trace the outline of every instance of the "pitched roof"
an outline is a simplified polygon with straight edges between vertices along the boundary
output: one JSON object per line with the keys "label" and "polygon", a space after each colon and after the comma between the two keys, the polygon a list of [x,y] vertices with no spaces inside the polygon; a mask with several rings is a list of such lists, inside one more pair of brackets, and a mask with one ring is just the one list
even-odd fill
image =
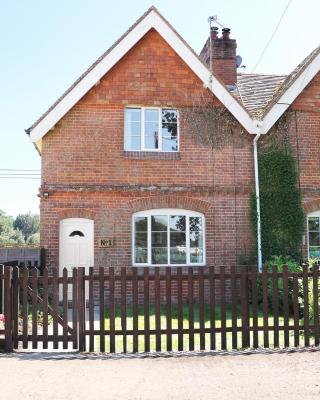
{"label": "pitched roof", "polygon": [[200,79],[229,110],[238,120],[249,133],[254,130],[252,119],[241,103],[233,96],[229,92],[225,86],[219,81],[203,63],[198,56],[186,42],[164,18],[155,7],[152,7],[144,14],[131,26],[127,32],[123,35],[83,74],[30,128],[26,130],[30,135],[32,141],[39,144],[42,138],[100,79],[152,28],[158,32],[193,71]]}
{"label": "pitched roof", "polygon": [[255,74],[238,74],[237,79],[237,89],[234,94],[243,104],[250,113],[252,117],[260,119],[263,108],[268,104],[285,80],[287,75],[277,75]]}

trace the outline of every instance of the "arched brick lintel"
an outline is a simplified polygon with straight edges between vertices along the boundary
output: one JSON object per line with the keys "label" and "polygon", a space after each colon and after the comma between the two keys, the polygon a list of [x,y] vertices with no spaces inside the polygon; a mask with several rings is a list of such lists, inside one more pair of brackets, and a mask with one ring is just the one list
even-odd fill
{"label": "arched brick lintel", "polygon": [[200,212],[205,214],[208,210],[211,204],[207,201],[202,199],[184,196],[178,195],[171,195],[169,196],[151,196],[133,200],[128,203],[128,206],[132,213],[140,211],[153,209],[164,208],[170,208],[185,209]]}
{"label": "arched brick lintel", "polygon": [[320,198],[313,200],[303,204],[303,209],[306,214],[316,211],[319,211],[320,209]]}
{"label": "arched brick lintel", "polygon": [[77,208],[67,208],[69,209],[64,209],[57,211],[58,216],[60,221],[61,220],[69,218],[83,218],[90,219],[94,220],[95,216],[95,211],[91,209]]}

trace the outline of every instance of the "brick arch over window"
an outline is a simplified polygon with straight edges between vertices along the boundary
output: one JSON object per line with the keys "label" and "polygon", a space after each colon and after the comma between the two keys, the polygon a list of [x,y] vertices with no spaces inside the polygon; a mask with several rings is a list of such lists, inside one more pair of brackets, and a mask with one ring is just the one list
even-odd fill
{"label": "brick arch over window", "polygon": [[205,214],[208,210],[210,206],[210,203],[201,199],[184,196],[152,196],[138,199],[131,201],[128,204],[129,210],[133,213],[140,211],[155,209],[168,208],[183,209],[196,211]]}
{"label": "brick arch over window", "polygon": [[306,214],[308,214],[308,213],[320,210],[320,198],[313,200],[303,204],[303,209]]}
{"label": "brick arch over window", "polygon": [[66,209],[60,210],[57,212],[59,217],[59,220],[61,220],[69,218],[79,218],[92,219],[92,221],[95,217],[95,211],[90,209],[76,208],[69,208],[71,209]]}

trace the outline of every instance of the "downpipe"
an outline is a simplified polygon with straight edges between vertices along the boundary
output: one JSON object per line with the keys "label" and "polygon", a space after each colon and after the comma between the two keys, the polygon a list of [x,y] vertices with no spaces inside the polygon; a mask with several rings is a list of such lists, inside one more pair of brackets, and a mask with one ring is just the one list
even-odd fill
{"label": "downpipe", "polygon": [[259,179],[258,162],[257,143],[261,135],[260,129],[261,127],[261,122],[257,120],[256,125],[256,135],[253,141],[254,159],[254,163],[255,185],[256,202],[257,224],[257,239],[258,261],[258,268],[259,272],[262,272],[262,257],[261,234],[261,225],[260,202]]}

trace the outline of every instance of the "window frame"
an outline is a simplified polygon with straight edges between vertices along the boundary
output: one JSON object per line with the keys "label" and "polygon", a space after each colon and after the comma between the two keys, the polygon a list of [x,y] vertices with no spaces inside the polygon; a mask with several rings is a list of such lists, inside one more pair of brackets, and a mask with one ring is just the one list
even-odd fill
{"label": "window frame", "polygon": [[[156,107],[152,106],[148,107],[144,106],[145,107],[131,105],[124,108],[124,151],[129,152],[141,152],[164,153],[178,153],[180,150],[180,135],[179,112],[176,108],[168,106],[169,107]],[[177,150],[172,151],[168,151],[162,150],[162,109],[175,110],[177,114]],[[141,112],[141,117],[140,140],[140,149],[134,149],[134,150],[126,148],[126,109],[139,109]],[[159,128],[158,143],[158,149],[151,149],[145,148],[145,110],[158,110],[158,124]]]}
{"label": "window frame", "polygon": [[319,219],[319,233],[320,235],[320,209],[319,211],[315,211],[307,214],[307,248],[308,260],[310,257],[310,248],[309,231],[309,218],[316,217],[318,217]]}
{"label": "window frame", "polygon": [[[131,237],[131,242],[132,266],[139,267],[148,267],[169,266],[173,267],[198,266],[206,266],[206,248],[205,215],[202,213],[190,210],[182,209],[162,208],[160,209],[155,209],[140,211],[132,214]],[[167,229],[167,245],[169,264],[152,264],[151,255],[151,237],[152,233],[151,228],[151,216],[162,216],[160,215],[169,216],[183,216],[188,217],[186,220],[186,264],[170,264],[170,238],[169,234],[170,228],[169,223]],[[201,217],[202,221],[202,238],[203,244],[202,248],[203,254],[203,261],[200,263],[190,263],[190,240],[189,219],[193,217]],[[135,217],[147,217],[147,253],[148,263],[135,263]]]}

